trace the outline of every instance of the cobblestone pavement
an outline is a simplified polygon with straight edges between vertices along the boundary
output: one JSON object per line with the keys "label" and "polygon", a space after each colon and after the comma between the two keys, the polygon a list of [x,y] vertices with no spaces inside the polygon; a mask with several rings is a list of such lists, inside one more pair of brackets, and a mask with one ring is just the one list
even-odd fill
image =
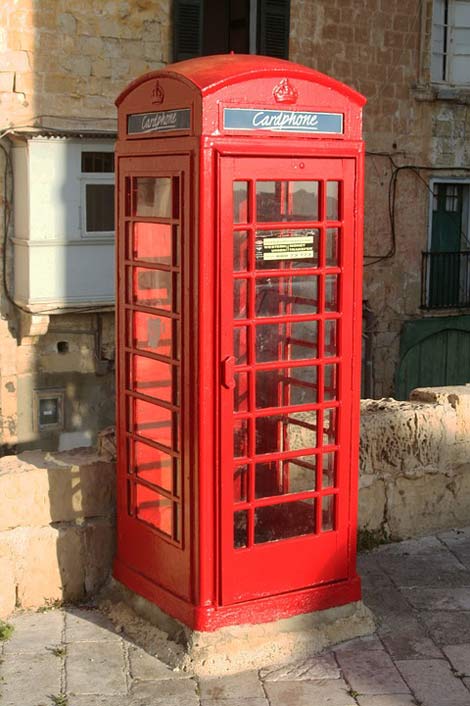
{"label": "cobblestone pavement", "polygon": [[288,667],[264,669],[216,678],[198,678],[171,669],[116,632],[104,616],[96,610],[73,608],[15,615],[10,621],[16,627],[11,639],[1,644],[0,686],[2,706],[229,706],[462,706],[470,706],[470,528],[441,533],[435,536],[385,546],[359,557],[359,570],[363,578],[364,600],[377,616],[378,629],[375,635],[346,642],[329,651]]}

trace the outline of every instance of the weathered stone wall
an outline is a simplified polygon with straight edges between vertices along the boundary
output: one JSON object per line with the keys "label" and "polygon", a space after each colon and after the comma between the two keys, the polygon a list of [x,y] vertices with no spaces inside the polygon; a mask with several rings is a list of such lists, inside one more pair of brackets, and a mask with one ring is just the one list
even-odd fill
{"label": "weathered stone wall", "polygon": [[[123,0],[119,2],[96,0],[12,0],[0,4],[0,146],[0,240],[0,261],[6,256],[10,292],[13,292],[11,267],[13,258],[11,245],[3,253],[5,210],[12,237],[12,189],[11,170],[6,158],[10,149],[8,130],[14,128],[24,129],[44,126],[65,130],[114,130],[116,125],[114,101],[123,88],[135,77],[151,69],[160,68],[170,60],[170,0]],[[9,301],[3,290],[3,272],[0,268],[0,452],[9,453],[30,448],[56,449],[76,438],[76,445],[94,442],[96,431],[114,420],[114,319],[112,313],[101,314],[102,342],[98,341],[96,316],[92,314],[61,314],[33,322]],[[33,405],[33,391],[44,388],[65,390],[65,432],[38,432]],[[66,341],[70,347],[67,353],[58,353],[57,341]]]}
{"label": "weathered stone wall", "polygon": [[34,608],[50,605],[56,601],[76,601],[96,592],[109,575],[114,549],[115,470],[113,462],[91,450],[78,449],[67,453],[47,453],[33,451],[0,459],[0,496],[3,500],[0,521],[0,617],[9,614],[15,607]]}
{"label": "weathered stone wall", "polygon": [[420,389],[413,391],[410,402],[399,402],[392,399],[362,401],[361,430],[359,528],[395,539],[402,539],[441,529],[469,525],[470,510],[470,387],[456,387]]}
{"label": "weathered stone wall", "polygon": [[[400,332],[404,321],[427,315],[420,308],[421,252],[428,249],[429,176],[470,176],[469,131],[468,91],[464,96],[456,89],[438,90],[430,84],[430,51],[432,0],[413,0],[405,4],[397,0],[372,0],[360,3],[353,0],[291,0],[291,21],[290,58],[318,69],[354,87],[368,98],[364,113],[364,132],[366,146],[364,298],[374,315],[373,338],[373,388],[371,396],[377,398],[396,394],[394,378],[399,355]],[[391,180],[397,167],[395,206],[395,232],[393,236],[389,216],[389,189]],[[432,173],[433,166],[447,170]]]}

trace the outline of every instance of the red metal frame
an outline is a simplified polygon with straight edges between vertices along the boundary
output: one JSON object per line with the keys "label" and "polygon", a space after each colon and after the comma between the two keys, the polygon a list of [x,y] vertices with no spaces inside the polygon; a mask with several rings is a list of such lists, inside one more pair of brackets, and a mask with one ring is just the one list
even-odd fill
{"label": "red metal frame", "polygon": [[[360,112],[364,99],[346,86],[304,67],[264,57],[223,56],[184,62],[137,79],[119,98],[118,183],[117,215],[118,455],[118,545],[114,573],[117,578],[179,620],[200,631],[235,623],[260,622],[346,603],[360,598],[360,583],[355,570],[360,357],[363,170]],[[334,486],[324,490],[318,468],[315,487],[292,494],[255,498],[255,422],[270,413],[292,415],[310,410],[316,412],[314,420],[294,420],[298,428],[323,429],[323,409],[339,409],[337,443],[291,450],[286,424],[276,423],[276,452],[263,453],[261,461],[276,464],[276,473],[265,487],[289,490],[284,465],[289,459],[335,452],[339,458]],[[341,182],[339,218],[327,222],[344,234],[338,266],[327,266],[325,259],[325,197],[316,221],[254,223],[256,200],[254,189],[255,180],[279,180],[278,194],[285,193],[280,218],[287,218],[294,199],[286,184],[296,181]],[[318,289],[318,311],[282,317],[268,316],[259,321],[264,325],[285,322],[287,339],[277,345],[282,360],[257,361],[255,349],[255,280],[282,280],[300,274],[321,283]],[[321,260],[316,267],[255,269],[253,246],[249,252],[251,270],[233,273],[232,231],[248,231],[252,247],[255,231],[282,230],[317,229]],[[332,136],[223,131],[223,111],[225,106],[342,113],[345,132]],[[295,500],[299,512],[315,501],[315,532],[253,545],[255,508],[270,508],[275,517],[279,505]],[[137,219],[125,196],[131,178],[179,179],[179,211],[162,218],[151,213]],[[170,228],[179,229],[181,261],[153,262],[136,258],[129,246],[130,230],[137,220],[141,232],[168,245]],[[127,116],[180,109],[191,109],[190,126],[173,131],[127,135]],[[250,330],[246,343],[247,361],[238,366],[234,358],[232,281],[248,281],[247,317],[234,323]],[[288,359],[292,323],[317,321],[318,341],[311,343],[312,359]],[[255,408],[257,372],[291,370],[278,385],[277,399],[284,407]],[[233,225],[232,184],[235,179],[250,183],[247,222]],[[233,462],[233,419],[247,419],[250,432],[248,456]],[[167,331],[180,321],[180,351],[155,350],[155,331]],[[338,312],[324,312],[326,275],[341,278]],[[299,97],[296,105],[276,105],[273,89],[281,78],[288,78]],[[338,400],[323,400],[325,365],[339,365]],[[248,512],[247,548],[234,548],[234,512]],[[245,462],[253,469],[242,477],[248,495],[234,506],[233,468]],[[314,357],[324,350],[324,317],[336,323],[336,356]],[[323,496],[336,497],[335,529],[321,533]],[[181,446],[147,436],[171,421],[172,434],[177,414]],[[318,392],[316,402],[292,405],[289,390],[293,383]],[[180,283],[181,305],[176,313],[161,297],[168,297],[169,276]],[[248,402],[243,410],[233,412],[234,386],[236,374],[245,376],[241,392]],[[133,288],[142,287],[148,305],[130,300],[128,268],[134,268]],[[140,400],[151,417],[134,420],[126,399]],[[318,372],[316,383],[300,380],[294,375],[313,364]],[[144,343],[127,331],[131,314],[136,311]],[[179,478],[172,487],[167,467],[177,458]],[[138,370],[129,378],[128,358],[137,355]],[[143,451],[136,462],[129,455],[137,442]],[[310,471],[311,463],[300,460],[300,467]]]}

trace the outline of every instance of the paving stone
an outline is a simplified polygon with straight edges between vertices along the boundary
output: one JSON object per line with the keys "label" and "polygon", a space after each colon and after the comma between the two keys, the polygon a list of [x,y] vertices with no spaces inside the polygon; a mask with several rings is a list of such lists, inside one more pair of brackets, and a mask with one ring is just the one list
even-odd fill
{"label": "paving stone", "polygon": [[333,654],[328,653],[326,654],[318,655],[306,660],[280,667],[276,669],[267,668],[260,671],[260,678],[265,681],[298,681],[320,679],[336,679],[340,677],[340,672]]}
{"label": "paving stone", "polygon": [[55,610],[42,613],[26,613],[17,615],[8,620],[15,628],[11,638],[5,644],[4,650],[5,654],[14,653],[39,653],[49,647],[59,644],[62,640],[64,621],[63,611],[58,610]]}
{"label": "paving stone", "polygon": [[398,668],[419,702],[423,702],[423,706],[470,706],[470,694],[460,679],[456,678],[452,673],[448,664],[445,660],[406,660],[395,662]]}
{"label": "paving stone", "polygon": [[132,686],[129,701],[129,706],[199,706],[199,698],[197,694],[197,682],[193,679],[186,679],[184,680],[164,680],[159,682],[141,681],[135,681]]}
{"label": "paving stone", "polygon": [[251,671],[219,677],[205,678],[200,680],[199,687],[201,698],[210,699],[247,698],[264,697],[264,692],[258,676],[258,672]]}
{"label": "paving stone", "polygon": [[66,667],[67,691],[75,695],[84,694],[117,695],[126,693],[125,665],[123,648],[122,644],[108,641],[101,642],[79,642],[69,644],[67,648]]}
{"label": "paving stone", "polygon": [[149,654],[137,646],[132,645],[129,647],[130,677],[140,680],[147,680],[154,681],[168,679],[186,679],[191,677],[190,674],[180,671],[174,671],[163,662],[156,657]]}
{"label": "paving stone", "polygon": [[355,652],[360,651],[383,650],[383,646],[381,641],[376,634],[357,638],[339,644],[334,647],[334,652],[339,653],[345,651],[353,651]]}
{"label": "paving stone", "polygon": [[130,702],[128,696],[115,697],[117,696],[87,695],[68,695],[67,700],[67,706],[129,706]]}
{"label": "paving stone", "polygon": [[451,530],[444,532],[438,534],[438,538],[446,544],[449,548],[467,568],[470,568],[470,528],[463,528],[465,529]]}
{"label": "paving stone", "polygon": [[417,703],[412,695],[400,694],[388,694],[386,695],[368,695],[358,696],[357,699],[359,706],[416,706]]}
{"label": "paving stone", "polygon": [[407,693],[409,690],[397,670],[388,654],[384,651],[373,650],[375,651],[351,652],[341,652],[337,654],[337,659],[345,677],[354,691],[363,694],[380,694]]}
{"label": "paving stone", "polygon": [[358,706],[355,700],[349,693],[349,686],[341,679],[334,680],[322,680],[294,682],[266,682],[265,687],[270,706]]}
{"label": "paving stone", "polygon": [[452,645],[443,647],[443,651],[451,663],[453,669],[461,675],[468,677],[470,677],[470,644],[464,644],[460,645]]}
{"label": "paving stone", "polygon": [[25,653],[5,656],[1,669],[2,682],[0,686],[1,695],[0,702],[2,706],[37,706],[42,703],[51,704],[50,695],[59,695],[61,687],[61,675],[62,661],[50,653],[38,654]]}
{"label": "paving stone", "polygon": [[470,585],[470,572],[435,536],[418,540],[412,540],[381,548],[375,552],[376,558],[382,567],[393,579],[398,586],[409,586],[453,587]]}
{"label": "paving stone", "polygon": [[66,611],[65,618],[65,633],[67,642],[92,641],[103,641],[107,640],[120,641],[120,635],[115,632],[114,625],[102,614],[96,610],[71,609]]}
{"label": "paving stone", "polygon": [[433,640],[439,645],[462,644],[468,643],[470,632],[470,612],[456,612],[430,611],[428,612],[422,612],[421,616],[427,627]]}
{"label": "paving stone", "polygon": [[269,702],[264,698],[245,698],[241,698],[219,699],[201,699],[201,706],[269,706]]}
{"label": "paving stone", "polygon": [[403,593],[406,598],[413,606],[419,610],[453,610],[458,611],[463,610],[470,611],[470,587],[465,587],[451,588],[404,588]]}
{"label": "paving stone", "polygon": [[420,659],[442,659],[442,652],[434,643],[430,638],[422,637],[413,638],[413,637],[399,633],[395,635],[392,633],[382,636],[383,643],[393,660]]}

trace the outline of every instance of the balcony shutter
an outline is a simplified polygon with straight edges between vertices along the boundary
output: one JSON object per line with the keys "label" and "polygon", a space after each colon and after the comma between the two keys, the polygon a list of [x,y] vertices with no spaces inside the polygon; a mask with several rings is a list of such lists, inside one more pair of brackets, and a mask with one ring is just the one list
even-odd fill
{"label": "balcony shutter", "polygon": [[199,56],[202,54],[202,26],[203,0],[174,0],[174,61],[179,61]]}
{"label": "balcony shutter", "polygon": [[258,53],[279,58],[283,58],[288,59],[289,52],[290,4],[290,0],[259,0],[259,43]]}

